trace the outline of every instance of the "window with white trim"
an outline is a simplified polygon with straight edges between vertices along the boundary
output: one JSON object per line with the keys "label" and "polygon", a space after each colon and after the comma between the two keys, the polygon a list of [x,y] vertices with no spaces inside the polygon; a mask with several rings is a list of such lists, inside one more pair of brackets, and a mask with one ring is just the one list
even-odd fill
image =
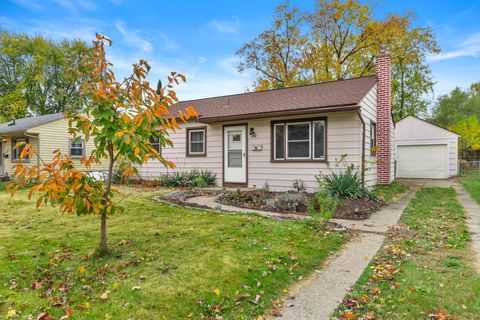
{"label": "window with white trim", "polygon": [[273,134],[272,140],[273,151],[273,160],[317,160],[321,161],[325,160],[326,146],[326,119],[317,119],[317,120],[281,122],[273,123]]}
{"label": "window with white trim", "polygon": [[289,159],[311,159],[311,122],[300,122],[298,123],[287,123],[286,126],[286,149],[287,153],[286,158]]}
{"label": "window with white trim", "polygon": [[70,156],[73,158],[83,158],[85,155],[85,141],[81,139],[70,139]]}
{"label": "window with white trim", "polygon": [[159,154],[161,154],[161,146],[160,142],[159,137],[153,136],[151,137],[150,137],[149,141],[155,151]]}
{"label": "window with white trim", "polygon": [[372,121],[370,124],[370,152],[371,156],[376,156],[377,146],[377,130],[376,123]]}
{"label": "window with white trim", "polygon": [[[29,160],[29,155],[27,154],[24,158],[20,159],[20,155],[24,149],[27,143],[28,145],[29,143],[29,139],[19,138],[17,139],[13,139],[11,140],[12,148],[12,160],[28,162]],[[20,143],[23,142],[24,144],[16,148],[14,147],[19,143]]]}
{"label": "window with white trim", "polygon": [[202,156],[206,154],[206,129],[204,128],[200,128],[196,129],[192,128],[193,129],[187,129],[187,155],[194,156]]}
{"label": "window with white trim", "polygon": [[325,160],[325,145],[326,139],[325,124],[325,120],[321,120],[317,121],[313,121],[313,144],[314,144],[313,148],[314,152],[313,157],[315,159]]}

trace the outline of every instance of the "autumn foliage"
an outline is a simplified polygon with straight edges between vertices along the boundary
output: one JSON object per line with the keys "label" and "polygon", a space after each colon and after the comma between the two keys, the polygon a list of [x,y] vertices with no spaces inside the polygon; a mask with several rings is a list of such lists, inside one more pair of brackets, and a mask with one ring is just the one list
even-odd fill
{"label": "autumn foliage", "polygon": [[[60,150],[55,151],[51,162],[41,159],[39,164],[28,166],[17,163],[14,174],[15,180],[8,187],[13,193],[19,188],[30,187],[29,198],[36,197],[37,207],[46,204],[59,207],[62,213],[93,214],[101,216],[101,238],[100,247],[103,251],[107,248],[106,235],[106,224],[107,216],[123,210],[114,194],[119,192],[112,188],[112,178],[115,165],[120,161],[130,163],[122,174],[128,177],[136,173],[136,167],[141,166],[151,159],[156,159],[166,166],[174,168],[174,163],[165,159],[156,150],[150,142],[152,138],[160,143],[161,147],[173,146],[172,140],[168,139],[169,132],[180,129],[177,119],[184,121],[197,116],[195,111],[191,106],[175,115],[170,113],[170,107],[179,100],[173,90],[174,86],[186,80],[182,74],[173,72],[168,76],[166,85],[153,89],[147,79],[151,67],[146,60],[141,60],[133,66],[133,73],[122,81],[118,82],[112,69],[113,64],[106,59],[105,44],[112,45],[112,40],[98,33],[93,43],[91,58],[83,62],[83,70],[87,76],[80,89],[87,102],[82,110],[71,110],[65,115],[69,122],[71,135],[77,139],[93,140],[95,147],[91,154],[81,160],[81,167],[73,162],[70,156],[62,154]],[[88,173],[92,165],[100,162],[109,164],[105,181],[97,180]],[[21,158],[40,156],[30,145],[19,144],[14,148],[19,148]]]}

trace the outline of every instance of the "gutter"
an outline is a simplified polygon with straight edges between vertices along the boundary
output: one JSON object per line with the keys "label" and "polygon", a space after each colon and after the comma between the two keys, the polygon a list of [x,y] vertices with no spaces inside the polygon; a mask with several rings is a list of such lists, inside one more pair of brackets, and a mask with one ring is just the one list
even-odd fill
{"label": "gutter", "polygon": [[366,127],[365,122],[362,116],[361,111],[360,109],[357,114],[361,122],[362,126],[362,136],[361,165],[361,177],[362,185],[365,185],[365,152],[366,132]]}

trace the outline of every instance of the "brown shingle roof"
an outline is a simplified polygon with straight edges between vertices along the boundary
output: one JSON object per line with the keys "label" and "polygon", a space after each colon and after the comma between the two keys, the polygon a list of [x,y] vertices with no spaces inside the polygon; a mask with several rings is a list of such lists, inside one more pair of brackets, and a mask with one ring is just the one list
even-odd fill
{"label": "brown shingle roof", "polygon": [[207,123],[241,119],[248,119],[282,115],[305,114],[332,110],[355,109],[363,98],[375,84],[376,76],[368,76],[359,78],[278,89],[239,94],[186,101],[182,101],[171,108],[173,112],[184,109],[189,106],[193,106],[199,114],[199,121]]}

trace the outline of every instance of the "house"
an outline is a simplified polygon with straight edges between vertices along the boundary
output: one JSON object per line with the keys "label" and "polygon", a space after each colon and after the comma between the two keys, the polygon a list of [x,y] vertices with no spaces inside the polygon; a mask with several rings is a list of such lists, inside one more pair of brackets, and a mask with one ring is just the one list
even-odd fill
{"label": "house", "polygon": [[396,176],[400,178],[446,178],[458,175],[458,141],[460,136],[453,132],[413,116],[407,116],[396,123],[395,133],[396,159]]}
{"label": "house", "polygon": [[[23,141],[30,144],[40,156],[40,158],[46,161],[50,161],[55,150],[60,150],[63,154],[70,155],[74,162],[80,163],[80,160],[93,149],[93,142],[91,138],[87,143],[84,139],[75,139],[68,133],[68,122],[64,117],[63,113],[56,113],[47,115],[18,119],[5,123],[0,124],[0,176],[7,175],[11,177],[14,170],[14,166],[21,162],[26,166],[39,163],[40,159],[36,156],[29,159],[20,160],[19,157],[22,148],[13,149],[18,142]],[[103,164],[92,164],[92,171],[106,170],[107,166]]]}
{"label": "house", "polygon": [[[356,167],[367,186],[392,183],[394,176],[394,166],[393,121],[391,115],[391,64],[389,55],[383,54],[376,58],[376,75],[346,80],[194,100],[181,102],[172,108],[177,111],[193,105],[200,117],[183,125],[182,129],[170,135],[174,148],[163,148],[162,155],[176,164],[176,170],[208,169],[217,174],[217,185],[228,187],[262,187],[266,184],[274,191],[283,191],[291,189],[295,180],[301,179],[310,193],[318,187],[316,175],[346,169],[343,164],[337,166],[337,162],[344,157],[345,162]],[[170,171],[157,161],[151,161],[139,169],[143,178],[155,178]]]}

